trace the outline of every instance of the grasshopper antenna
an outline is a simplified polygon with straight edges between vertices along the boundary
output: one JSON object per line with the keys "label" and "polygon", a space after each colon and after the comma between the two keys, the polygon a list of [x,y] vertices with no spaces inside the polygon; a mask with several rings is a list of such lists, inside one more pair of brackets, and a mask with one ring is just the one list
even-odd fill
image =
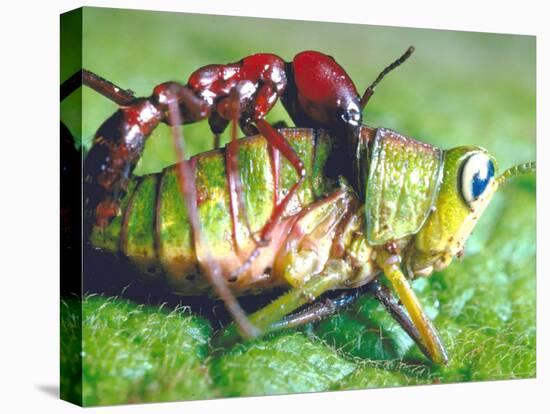
{"label": "grasshopper antenna", "polygon": [[524,174],[533,173],[536,171],[536,162],[529,162],[514,166],[505,171],[502,175],[497,178],[498,184],[500,185],[506,182],[506,180],[512,177],[519,176]]}

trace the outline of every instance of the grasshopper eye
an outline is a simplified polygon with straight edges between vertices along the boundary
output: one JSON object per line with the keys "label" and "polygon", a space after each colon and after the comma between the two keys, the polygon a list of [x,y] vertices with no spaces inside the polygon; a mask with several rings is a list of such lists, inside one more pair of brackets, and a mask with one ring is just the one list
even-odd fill
{"label": "grasshopper eye", "polygon": [[462,169],[459,185],[463,197],[467,204],[470,204],[475,201],[484,194],[490,183],[494,177],[495,170],[494,163],[486,153],[475,153],[465,160]]}

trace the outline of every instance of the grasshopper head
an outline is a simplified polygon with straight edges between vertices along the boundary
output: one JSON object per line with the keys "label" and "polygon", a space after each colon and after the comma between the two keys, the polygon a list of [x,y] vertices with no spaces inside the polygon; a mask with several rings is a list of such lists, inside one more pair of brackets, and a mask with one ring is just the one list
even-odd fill
{"label": "grasshopper head", "polygon": [[483,148],[467,146],[454,148],[445,152],[445,160],[443,178],[440,189],[431,213],[418,233],[414,237],[405,264],[411,276],[427,276],[434,270],[438,271],[448,266],[454,256],[460,256],[463,251],[465,242],[483,212],[490,202],[498,187],[505,177],[496,178],[497,165],[495,159]]}

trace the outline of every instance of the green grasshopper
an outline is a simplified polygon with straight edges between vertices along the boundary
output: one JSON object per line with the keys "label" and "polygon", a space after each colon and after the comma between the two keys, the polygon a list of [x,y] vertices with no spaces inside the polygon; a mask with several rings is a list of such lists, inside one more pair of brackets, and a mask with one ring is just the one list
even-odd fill
{"label": "green grasshopper", "polygon": [[[438,364],[446,364],[448,357],[444,345],[410,285],[411,281],[447,267],[455,256],[461,256],[466,240],[495,193],[509,178],[536,171],[534,162],[513,166],[498,177],[496,160],[483,148],[471,146],[442,150],[385,128],[373,128],[362,125],[356,138],[354,164],[344,163],[338,138],[323,130],[292,128],[280,130],[305,165],[306,176],[283,212],[282,219],[274,223],[269,241],[258,250],[255,237],[270,220],[277,202],[288,193],[299,177],[295,170],[285,158],[274,168],[271,149],[267,141],[260,135],[238,140],[238,168],[246,214],[233,221],[230,212],[232,196],[226,174],[227,150],[221,149],[202,153],[154,174],[129,178],[114,218],[105,226],[92,225],[88,237],[93,248],[127,258],[139,273],[151,278],[165,278],[173,290],[181,295],[220,294],[215,288],[220,283],[235,296],[262,292],[272,288],[286,288],[288,292],[244,320],[238,319],[219,336],[221,343],[234,340],[238,330],[245,336],[257,336],[276,329],[291,327],[321,319],[350,304],[365,289],[375,296],[414,340],[429,359]],[[321,302],[316,299],[331,290],[342,290],[342,295],[334,300]],[[384,277],[388,280],[398,298],[380,282]],[[193,182],[193,189],[181,183]]]}

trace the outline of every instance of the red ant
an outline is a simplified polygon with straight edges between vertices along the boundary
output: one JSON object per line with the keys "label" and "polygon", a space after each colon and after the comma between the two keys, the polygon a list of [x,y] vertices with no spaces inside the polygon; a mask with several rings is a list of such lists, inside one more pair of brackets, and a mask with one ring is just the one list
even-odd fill
{"label": "red ant", "polygon": [[[260,248],[268,242],[272,231],[282,217],[286,207],[307,175],[304,165],[291,146],[277,130],[264,119],[279,98],[296,126],[327,129],[340,138],[343,148],[349,151],[362,121],[362,112],[378,84],[388,73],[408,59],[415,49],[411,46],[405,53],[382,71],[361,97],[346,71],[330,56],[314,51],[305,51],[297,54],[290,63],[273,54],[258,53],[244,58],[238,62],[224,65],[207,65],[192,73],[186,85],[172,81],[163,83],[155,87],[149,98],[135,98],[132,92],[124,90],[92,73],[84,70],[65,82],[67,93],[80,82],[92,88],[120,105],[119,109],[101,125],[95,137],[93,146],[85,161],[84,170],[86,212],[91,211],[94,217],[86,217],[87,226],[106,227],[119,211],[119,200],[126,190],[128,180],[142,153],[146,139],[161,122],[175,126],[208,119],[217,148],[221,133],[232,123],[231,140],[227,147],[227,173],[231,197],[230,204],[232,220],[237,221],[240,213],[247,222],[238,168],[237,124],[246,135],[262,134],[271,146],[271,159],[275,178],[279,172],[278,159],[279,152],[288,160],[298,174],[298,179],[281,201],[275,188],[275,207],[271,218],[256,239],[257,248],[233,278],[252,263]],[[194,190],[191,175],[182,170],[182,190],[188,195]],[[195,223],[195,236],[200,237]]]}
{"label": "red ant", "polygon": [[[105,190],[103,199],[99,200],[96,211],[97,225],[105,226],[116,213],[118,193],[141,155],[145,141],[161,122],[170,123],[168,112],[168,103],[172,96],[178,101],[182,124],[188,124],[208,118],[210,127],[215,136],[215,147],[219,146],[219,136],[231,122],[239,123],[242,130],[248,136],[260,133],[292,164],[300,178],[274,211],[272,222],[276,221],[305,177],[304,165],[285,138],[265,120],[265,116],[275,105],[279,97],[296,126],[328,129],[343,136],[351,135],[362,122],[362,111],[373,94],[376,86],[386,74],[405,61],[415,49],[411,46],[401,57],[385,68],[360,97],[354,84],[343,68],[330,56],[314,51],[304,51],[295,56],[292,62],[286,62],[276,55],[260,53],[246,57],[238,62],[224,65],[207,65],[194,72],[186,85],[175,82],[165,82],[155,87],[150,97],[136,99],[129,91],[125,91],[89,72],[83,71],[82,82],[112,99],[122,107],[100,127],[95,139],[95,154],[89,153],[89,163],[102,169],[96,176],[98,184]],[[272,226],[268,222],[261,238],[266,239]],[[236,169],[231,165],[228,171],[229,178],[236,176]],[[228,149],[231,153],[236,147],[229,145]],[[100,157],[104,161],[98,163],[96,157]]]}

